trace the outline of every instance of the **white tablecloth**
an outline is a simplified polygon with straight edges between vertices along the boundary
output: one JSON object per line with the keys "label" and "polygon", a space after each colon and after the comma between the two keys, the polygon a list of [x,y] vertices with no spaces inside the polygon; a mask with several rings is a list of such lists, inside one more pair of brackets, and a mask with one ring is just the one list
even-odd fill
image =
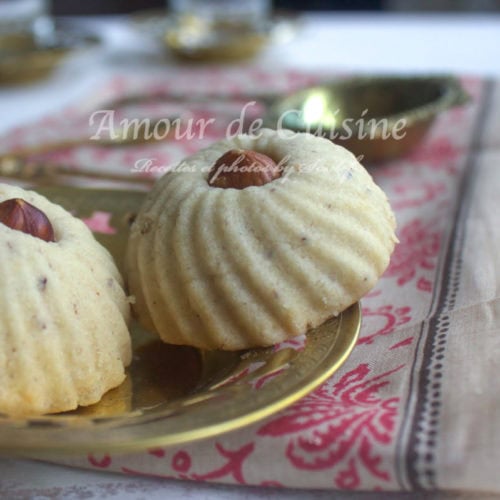
{"label": "white tablecloth", "polygon": [[[346,72],[452,72],[499,76],[498,43],[500,39],[500,16],[427,16],[326,14],[307,16],[296,38],[286,45],[271,47],[258,61],[262,66]],[[80,20],[91,27],[101,27],[106,42],[98,49],[72,57],[47,80],[29,86],[0,89],[0,133],[49,113],[87,95],[91,90],[117,72],[140,72],[173,62],[151,42],[145,41],[132,31],[125,19],[107,18]],[[40,463],[5,458],[0,460],[0,498],[219,498],[332,498],[332,492],[297,492],[198,484],[127,477],[72,469]],[[362,499],[392,498],[390,494],[343,494],[335,494],[335,498]],[[440,493],[429,498],[461,498],[454,494],[444,495]],[[397,494],[397,498],[419,498],[416,494]],[[462,498],[472,498],[469,493]],[[481,495],[476,498],[492,498]]]}

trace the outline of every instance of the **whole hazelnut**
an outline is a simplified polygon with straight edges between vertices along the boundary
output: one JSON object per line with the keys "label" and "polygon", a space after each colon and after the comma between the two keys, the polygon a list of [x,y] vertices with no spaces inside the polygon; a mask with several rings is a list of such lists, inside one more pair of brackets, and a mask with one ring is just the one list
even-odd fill
{"label": "whole hazelnut", "polygon": [[24,200],[19,198],[15,198],[4,201],[0,203],[0,222],[11,229],[21,231],[48,242],[55,242],[54,232],[52,225],[46,215],[40,210]]}
{"label": "whole hazelnut", "polygon": [[281,170],[274,160],[266,155],[252,150],[236,149],[232,149],[223,154],[210,169],[208,177],[208,184],[213,187],[226,188],[243,189],[250,186],[262,186],[281,176]]}

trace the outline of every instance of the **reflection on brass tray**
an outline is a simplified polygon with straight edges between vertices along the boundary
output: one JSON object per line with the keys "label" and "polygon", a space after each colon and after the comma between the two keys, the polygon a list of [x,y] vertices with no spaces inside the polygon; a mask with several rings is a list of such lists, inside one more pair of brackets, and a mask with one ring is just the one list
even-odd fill
{"label": "reflection on brass tray", "polygon": [[[135,355],[123,385],[107,393],[99,404],[62,414],[20,419],[0,416],[0,451],[34,457],[47,457],[52,453],[73,453],[93,451],[129,451],[181,443],[212,436],[248,425],[287,406],[305,395],[332,375],[348,357],[357,339],[360,323],[360,307],[356,303],[338,317],[330,320],[301,339],[290,341],[277,348],[255,349],[243,352],[201,351],[194,348],[162,344],[157,337],[135,325],[131,328]],[[51,187],[38,190],[44,195],[80,216],[88,217],[96,210],[112,213],[110,224],[118,230],[116,234],[96,234],[97,238],[108,248],[121,267],[130,222],[139,208],[145,194],[129,191],[107,191]]]}

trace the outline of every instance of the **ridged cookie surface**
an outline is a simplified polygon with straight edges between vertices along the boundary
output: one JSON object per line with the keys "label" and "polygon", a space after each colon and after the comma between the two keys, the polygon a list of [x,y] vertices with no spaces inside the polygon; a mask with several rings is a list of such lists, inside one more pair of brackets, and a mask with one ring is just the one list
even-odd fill
{"label": "ridged cookie surface", "polygon": [[[177,168],[160,179],[148,196],[132,228],[127,253],[127,273],[130,291],[135,297],[135,310],[141,322],[167,342],[197,346],[202,348],[234,350],[277,343],[319,325],[360,299],[375,283],[387,266],[396,240],[394,217],[385,195],[351,153],[325,139],[283,131],[262,130],[260,137],[243,135],[213,145],[184,160]],[[233,148],[249,149],[266,154],[286,167],[282,177],[262,186],[252,186],[241,190],[212,187],[207,184],[208,170],[222,154]]]}
{"label": "ridged cookie surface", "polygon": [[129,317],[129,304],[123,289],[122,279],[110,255],[95,239],[84,223],[38,194],[0,183],[0,202],[13,198],[24,199],[45,213],[53,225],[56,242],[48,242],[0,224],[0,413],[15,415],[40,414],[74,409],[79,405],[89,405],[98,401],[106,391],[120,384],[125,377],[124,368],[131,360],[131,346],[127,324]]}

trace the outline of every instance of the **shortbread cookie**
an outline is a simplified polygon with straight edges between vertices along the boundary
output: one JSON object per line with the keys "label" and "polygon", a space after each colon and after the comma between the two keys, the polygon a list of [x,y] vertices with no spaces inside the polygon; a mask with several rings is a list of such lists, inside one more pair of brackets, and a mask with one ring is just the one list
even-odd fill
{"label": "shortbread cookie", "polygon": [[396,241],[394,216],[385,195],[351,153],[326,139],[284,131],[262,130],[258,136],[243,135],[214,144],[186,159],[159,180],[147,198],[131,230],[126,266],[130,291],[135,297],[135,312],[144,326],[158,333],[168,343],[193,345],[201,348],[234,350],[273,344],[303,333],[339,313],[358,300],[372,288],[387,266]]}
{"label": "shortbread cookie", "polygon": [[[95,239],[84,223],[38,194],[0,183],[0,352],[0,413],[15,415],[33,415],[71,410],[78,406],[96,403],[106,391],[119,385],[125,378],[124,368],[131,361],[131,345],[127,324],[129,317],[129,303],[123,289],[122,279],[109,253]],[[50,226],[47,232],[47,219]]]}

